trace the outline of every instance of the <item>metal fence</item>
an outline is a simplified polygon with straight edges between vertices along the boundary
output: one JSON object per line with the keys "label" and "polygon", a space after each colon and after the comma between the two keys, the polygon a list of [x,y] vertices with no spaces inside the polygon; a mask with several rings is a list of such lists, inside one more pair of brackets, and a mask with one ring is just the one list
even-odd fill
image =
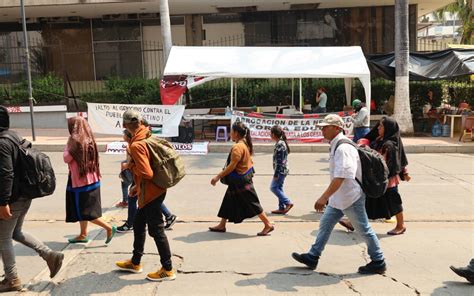
{"label": "metal fence", "polygon": [[436,51],[443,50],[448,48],[448,42],[438,40],[430,39],[417,39],[417,48],[416,46],[417,51]]}

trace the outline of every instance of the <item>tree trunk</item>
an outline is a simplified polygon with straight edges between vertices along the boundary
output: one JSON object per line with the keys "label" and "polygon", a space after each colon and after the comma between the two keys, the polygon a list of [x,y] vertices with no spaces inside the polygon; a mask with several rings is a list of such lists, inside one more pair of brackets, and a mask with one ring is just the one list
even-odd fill
{"label": "tree trunk", "polygon": [[165,65],[169,56],[172,45],[172,40],[170,20],[168,0],[159,0],[160,2],[160,16],[161,30],[163,46],[163,53],[164,63]]}
{"label": "tree trunk", "polygon": [[409,70],[408,66],[409,56],[409,43],[408,0],[395,0],[395,68],[395,100],[393,117],[399,123],[401,134],[414,134],[409,95]]}

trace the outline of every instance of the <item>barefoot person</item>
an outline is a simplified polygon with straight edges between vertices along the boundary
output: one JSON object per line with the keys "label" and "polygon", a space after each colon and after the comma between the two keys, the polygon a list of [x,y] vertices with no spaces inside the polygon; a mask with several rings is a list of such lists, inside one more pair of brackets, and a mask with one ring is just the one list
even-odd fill
{"label": "barefoot person", "polygon": [[66,222],[71,223],[80,221],[80,234],[77,236],[68,240],[71,243],[85,243],[89,242],[87,229],[89,221],[105,229],[107,233],[106,244],[111,241],[116,231],[116,227],[109,224],[102,219],[101,199],[100,190],[101,183],[100,181],[99,158],[97,146],[92,132],[86,120],[82,117],[77,116],[68,119],[68,127],[70,135],[63,156],[64,162],[68,164],[69,171],[69,175],[66,193]]}
{"label": "barefoot person", "polygon": [[221,219],[220,223],[214,227],[210,227],[209,230],[215,232],[226,232],[226,222],[241,223],[244,219],[253,217],[258,215],[264,224],[264,228],[256,235],[261,236],[266,236],[275,229],[263,211],[252,181],[253,173],[253,159],[252,161],[253,147],[250,131],[242,122],[237,122],[232,125],[230,136],[235,143],[229,154],[225,168],[217,175],[211,179],[211,183],[214,187],[219,180],[224,179],[228,186],[218,214]]}

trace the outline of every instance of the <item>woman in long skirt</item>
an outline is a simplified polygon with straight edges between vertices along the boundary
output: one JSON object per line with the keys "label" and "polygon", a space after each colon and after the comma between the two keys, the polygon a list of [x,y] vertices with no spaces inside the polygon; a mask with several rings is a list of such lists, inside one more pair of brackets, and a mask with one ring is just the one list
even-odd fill
{"label": "woman in long skirt", "polygon": [[91,130],[86,120],[81,117],[68,118],[68,127],[70,135],[63,154],[64,162],[68,164],[69,171],[69,175],[66,193],[66,222],[80,222],[80,234],[73,238],[69,239],[69,243],[86,243],[90,240],[87,235],[87,231],[88,221],[100,226],[107,231],[106,245],[110,242],[116,231],[116,227],[109,224],[102,219],[100,188],[100,175],[98,153],[96,142]]}
{"label": "woman in long skirt", "polygon": [[261,236],[266,236],[275,229],[271,222],[268,219],[262,208],[257,194],[254,187],[252,179],[254,173],[252,156],[253,148],[250,131],[242,122],[237,122],[232,125],[230,136],[235,143],[229,154],[225,168],[217,175],[211,179],[211,183],[214,187],[219,180],[228,185],[227,189],[218,214],[221,219],[220,223],[214,227],[209,227],[209,230],[215,232],[226,232],[226,222],[240,223],[245,219],[258,216],[264,224],[263,230],[256,235]]}

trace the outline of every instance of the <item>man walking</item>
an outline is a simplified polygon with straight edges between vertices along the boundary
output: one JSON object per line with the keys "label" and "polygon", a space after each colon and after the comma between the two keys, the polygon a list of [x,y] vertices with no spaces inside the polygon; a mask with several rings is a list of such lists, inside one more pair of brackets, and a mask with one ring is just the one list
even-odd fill
{"label": "man walking", "polygon": [[[13,240],[35,250],[46,262],[49,268],[51,278],[57,274],[61,267],[64,256],[62,253],[53,251],[35,237],[23,231],[22,228],[25,217],[31,205],[31,199],[26,199],[18,196],[17,175],[19,155],[19,150],[18,145],[11,140],[0,136],[0,252],[4,267],[5,278],[0,283],[0,292],[14,291],[18,291],[22,289],[21,282],[17,273],[13,244]],[[7,134],[17,139],[21,139],[17,134],[9,130],[9,115],[6,107],[0,106],[0,135]]]}
{"label": "man walking", "polygon": [[322,212],[327,203],[328,204],[320,221],[319,231],[317,235],[316,242],[312,246],[308,253],[293,253],[292,257],[297,261],[304,264],[311,269],[316,269],[320,257],[333,229],[340,219],[345,215],[349,218],[354,226],[355,230],[361,234],[367,245],[371,262],[364,266],[359,267],[358,272],[362,274],[382,274],[386,271],[386,266],[379,242],[377,237],[369,224],[365,208],[365,195],[357,181],[362,179],[361,162],[356,148],[349,144],[342,144],[337,148],[338,142],[344,139],[349,140],[342,133],[344,122],[338,115],[330,114],[325,117],[323,121],[320,125],[324,138],[330,141],[330,184],[315,204],[315,208],[317,212]]}
{"label": "man walking", "polygon": [[120,261],[115,263],[120,269],[132,272],[139,273],[142,271],[141,261],[144,251],[144,246],[146,235],[146,228],[148,225],[148,233],[154,238],[160,257],[162,268],[156,272],[148,273],[147,278],[152,281],[167,281],[176,279],[176,274],[172,267],[171,253],[168,240],[164,230],[164,224],[161,206],[166,196],[166,189],[159,187],[152,182],[153,175],[153,171],[150,164],[150,154],[145,140],[152,135],[148,128],[143,125],[143,119],[139,112],[132,110],[127,110],[123,115],[123,127],[127,129],[132,135],[128,152],[131,156],[131,160],[128,168],[132,171],[135,185],[130,191],[130,196],[138,196],[138,210],[135,216],[133,227],[134,236],[133,253],[131,260]]}

